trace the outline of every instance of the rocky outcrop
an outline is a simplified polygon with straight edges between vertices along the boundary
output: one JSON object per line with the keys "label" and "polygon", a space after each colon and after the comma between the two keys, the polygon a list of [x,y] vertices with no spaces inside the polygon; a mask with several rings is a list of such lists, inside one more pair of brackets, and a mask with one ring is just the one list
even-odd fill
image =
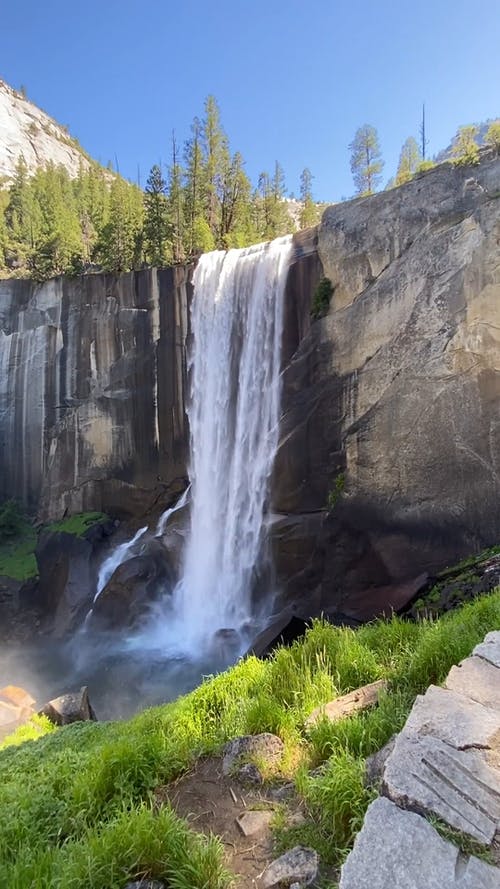
{"label": "rocky outcrop", "polygon": [[431,686],[424,695],[417,698],[405,726],[382,759],[382,797],[371,803],[353,849],[342,869],[340,889],[386,889],[390,886],[403,885],[411,889],[432,889],[437,886],[461,889],[493,889],[500,886],[500,868],[464,853],[455,845],[441,837],[428,819],[437,818],[448,831],[454,829],[457,844],[475,841],[482,852],[498,865],[498,841],[500,822],[500,632],[491,632],[474,650],[472,656],[450,670],[444,688]]}
{"label": "rocky outcrop", "polygon": [[[370,606],[373,591],[409,582],[425,570],[431,572],[497,541],[500,524],[500,227],[500,158],[467,168],[444,165],[398,189],[328,208],[318,230],[318,250],[323,272],[334,288],[328,315],[308,325],[302,302],[301,335],[284,371],[282,438],[275,471],[274,500],[276,512],[304,516],[304,527],[312,514],[321,515],[321,532],[313,537],[301,575],[311,578],[310,590],[320,585],[319,608],[354,615],[348,604],[354,593],[365,591],[355,612],[370,618],[379,608]],[[327,510],[329,491],[339,494]]]}
{"label": "rocky outcrop", "polygon": [[[497,542],[500,523],[500,234],[500,159],[484,157],[479,167],[444,165],[394,190],[329,207],[319,228],[298,234],[285,292],[282,411],[279,447],[273,476],[268,525],[282,607],[292,605],[301,618],[327,611],[333,619],[355,621],[403,607],[425,582],[422,576]],[[178,268],[135,272],[116,278],[104,275],[53,281],[40,286],[21,280],[0,282],[0,498],[16,496],[45,519],[93,508],[120,518],[159,513],[185,488],[188,435],[185,410],[190,269]],[[326,315],[316,321],[310,316],[315,289],[325,275],[334,289]]]}

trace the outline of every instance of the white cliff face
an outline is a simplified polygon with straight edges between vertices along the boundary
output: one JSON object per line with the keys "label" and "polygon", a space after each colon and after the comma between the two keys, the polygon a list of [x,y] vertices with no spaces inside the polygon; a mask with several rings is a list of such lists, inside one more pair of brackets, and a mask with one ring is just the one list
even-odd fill
{"label": "white cliff face", "polygon": [[85,169],[88,165],[88,161],[66,130],[39,108],[0,79],[0,178],[5,177],[8,181],[12,179],[21,153],[30,173],[50,162],[64,166],[71,177],[76,177],[82,164]]}

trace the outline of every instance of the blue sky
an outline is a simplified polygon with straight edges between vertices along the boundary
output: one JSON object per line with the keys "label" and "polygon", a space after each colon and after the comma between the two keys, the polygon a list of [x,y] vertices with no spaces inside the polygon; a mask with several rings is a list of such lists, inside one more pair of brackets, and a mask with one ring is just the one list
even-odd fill
{"label": "blue sky", "polygon": [[93,156],[105,164],[117,157],[121,173],[135,180],[139,166],[143,182],[153,162],[168,161],[171,128],[181,143],[188,135],[191,118],[202,113],[204,99],[210,92],[216,96],[233,150],[241,150],[253,181],[278,158],[284,168],[288,190],[298,192],[300,171],[307,165],[312,171],[315,198],[334,201],[353,194],[348,146],[357,127],[367,121],[377,127],[385,161],[384,182],[394,173],[402,143],[408,135],[418,135],[422,101],[426,103],[430,155],[446,146],[459,124],[500,116],[500,0],[424,0],[411,4],[389,0],[256,0],[249,2],[222,0],[173,2],[169,0],[91,0],[76,2],[26,0],[2,5],[0,76],[13,86],[25,85],[30,98],[69,129]]}

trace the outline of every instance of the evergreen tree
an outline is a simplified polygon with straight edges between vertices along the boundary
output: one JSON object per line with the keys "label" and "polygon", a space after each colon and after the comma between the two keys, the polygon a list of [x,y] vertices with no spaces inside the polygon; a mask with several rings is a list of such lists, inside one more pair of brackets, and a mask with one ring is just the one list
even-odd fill
{"label": "evergreen tree", "polygon": [[186,144],[185,149],[186,178],[185,191],[185,215],[187,232],[186,243],[186,253],[191,256],[197,248],[195,244],[195,230],[199,229],[198,221],[204,218],[204,194],[205,176],[201,140],[201,122],[195,117],[191,129],[191,137]]}
{"label": "evergreen tree", "polygon": [[395,185],[400,185],[410,181],[422,160],[421,152],[415,138],[410,136],[406,140],[403,145],[401,151],[395,181]]}
{"label": "evergreen tree", "polygon": [[351,170],[358,195],[369,195],[373,193],[381,179],[381,174],[384,163],[382,159],[377,132],[373,126],[366,124],[357,129],[353,142],[349,146],[351,153]]}
{"label": "evergreen tree", "polygon": [[311,171],[305,167],[300,176],[300,199],[302,203],[302,208],[300,214],[300,227],[303,229],[316,225],[319,218],[319,214],[312,197],[312,176]]}
{"label": "evergreen tree", "polygon": [[154,266],[161,266],[167,263],[172,257],[169,247],[171,243],[171,236],[172,230],[169,217],[169,207],[166,195],[167,189],[167,184],[163,177],[160,166],[156,164],[152,167],[146,185],[144,203],[144,239],[147,262]]}
{"label": "evergreen tree", "polygon": [[82,238],[82,231],[73,187],[67,169],[49,164],[45,170],[38,169],[30,183],[38,210],[39,224],[37,235],[33,239],[33,244],[29,259],[29,266],[32,274],[38,281],[64,274],[70,274],[81,270],[84,253]]}
{"label": "evergreen tree", "polygon": [[227,138],[221,126],[220,113],[215,97],[209,95],[205,101],[204,116],[201,129],[202,137],[204,172],[204,184],[203,205],[204,213],[215,242],[220,234],[220,211],[224,174],[229,164],[229,152]]}
{"label": "evergreen tree", "polygon": [[[186,249],[185,242],[184,207],[184,195],[182,185],[182,169],[178,161],[178,151],[174,131],[172,134],[172,162],[169,168],[168,198],[169,210],[169,215],[171,222],[171,245],[173,262],[178,263],[184,261]],[[190,232],[195,227],[191,225]]]}
{"label": "evergreen tree", "polygon": [[141,245],[142,221],[142,196],[138,189],[116,175],[111,186],[109,220],[104,226],[101,232],[96,254],[104,269],[111,272],[120,273],[138,266],[141,261],[140,251]]}

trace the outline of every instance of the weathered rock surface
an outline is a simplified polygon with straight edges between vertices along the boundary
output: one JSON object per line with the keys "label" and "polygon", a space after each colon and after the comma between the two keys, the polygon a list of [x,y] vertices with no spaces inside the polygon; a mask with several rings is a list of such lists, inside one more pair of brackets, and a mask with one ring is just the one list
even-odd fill
{"label": "weathered rock surface", "polygon": [[290,887],[295,883],[306,886],[312,883],[316,877],[318,872],[319,859],[316,851],[307,847],[297,846],[272,862],[265,871],[262,880],[263,889],[273,889],[273,887],[285,886]]}
{"label": "weathered rock surface", "polygon": [[396,740],[396,735],[394,735],[381,749],[368,757],[365,762],[365,772],[364,781],[366,786],[374,786],[378,784],[382,778],[386,762],[394,748]]}
{"label": "weathered rock surface", "polygon": [[500,634],[497,632],[489,632],[486,636],[483,642],[476,646],[473,652],[473,655],[483,658],[500,669]]}
{"label": "weathered rock surface", "polygon": [[261,833],[268,829],[274,813],[272,811],[256,810],[250,810],[243,813],[237,820],[237,824],[239,828],[244,836],[253,836]]}
{"label": "weathered rock surface", "polygon": [[451,669],[444,688],[431,686],[424,696],[419,696],[388,757],[383,756],[381,792],[388,798],[378,798],[368,809],[362,828],[342,869],[340,889],[387,889],[394,886],[417,889],[487,889],[500,887],[500,869],[461,853],[456,846],[442,839],[424,816],[438,816],[443,823],[478,842],[498,859],[498,841],[500,821],[500,669],[477,654],[482,648],[494,653],[500,642],[500,631],[489,634],[469,658]]}
{"label": "weathered rock surface", "polygon": [[187,268],[148,270],[118,276],[94,275],[73,279],[58,279],[39,285],[27,280],[0,281],[0,434],[3,472],[0,481],[0,500],[14,495],[32,509],[38,507],[42,518],[59,518],[66,512],[101,510],[118,517],[143,514],[185,487],[187,435],[184,407],[185,378],[185,342],[188,331],[187,303],[190,290]]}
{"label": "weathered rock surface", "polygon": [[363,829],[357,836],[354,847],[342,869],[340,889],[445,889],[499,889],[500,870],[474,857],[462,856],[457,848],[445,840],[419,815],[402,810],[389,800],[380,797],[371,804],[365,817]]}

